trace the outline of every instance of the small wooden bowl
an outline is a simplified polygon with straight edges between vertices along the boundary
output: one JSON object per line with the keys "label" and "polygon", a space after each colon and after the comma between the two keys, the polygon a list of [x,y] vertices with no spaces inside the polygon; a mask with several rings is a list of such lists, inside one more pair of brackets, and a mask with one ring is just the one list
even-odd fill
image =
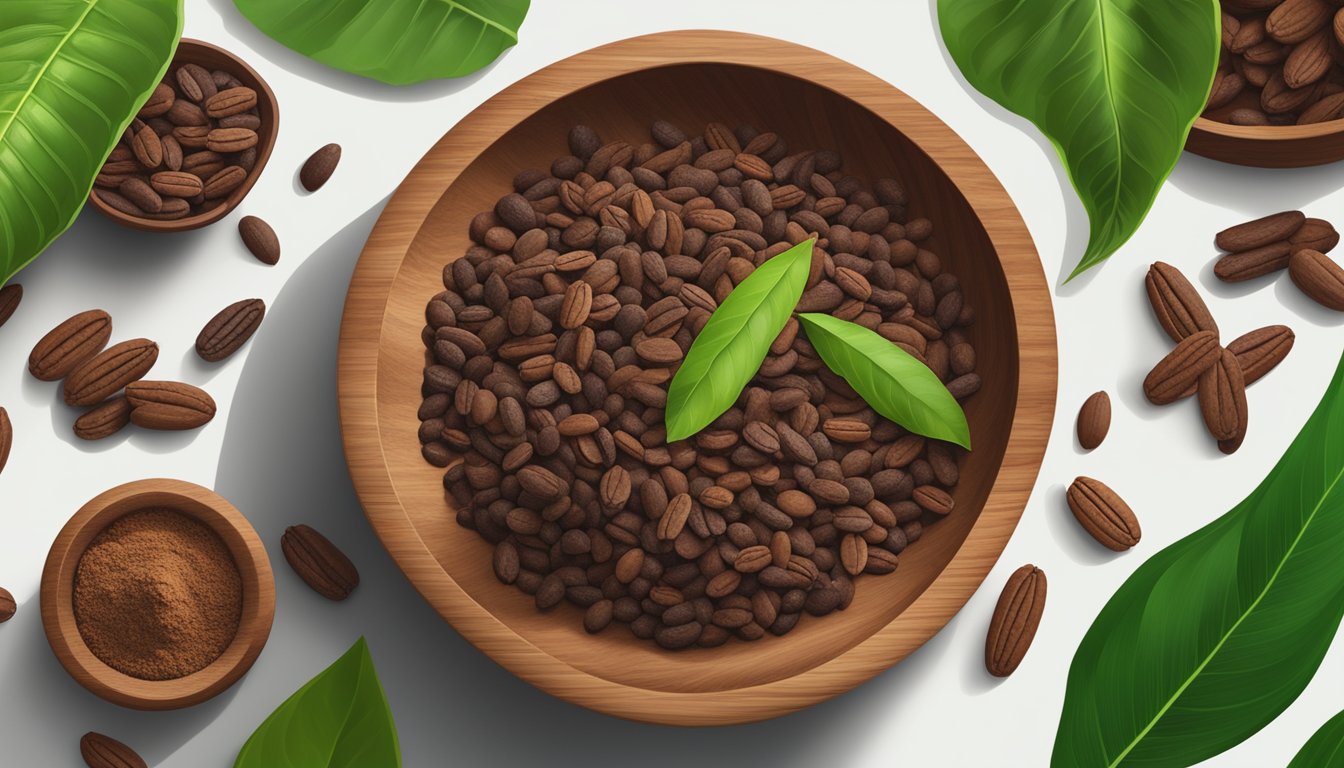
{"label": "small wooden bowl", "polygon": [[1238,107],[1259,106],[1254,94],[1243,94],[1237,100],[1211,113],[1212,117],[1201,117],[1196,120],[1187,139],[1186,149],[1196,154],[1232,164],[1269,168],[1290,168],[1323,165],[1344,159],[1344,119],[1299,126],[1237,126],[1212,118],[1224,118]]}
{"label": "small wooden bowl", "polygon": [[[904,658],[940,630],[978,587],[1011,535],[1035,481],[1054,415],[1057,361],[1051,300],[1041,264],[1017,209],[989,169],[951,129],[910,98],[875,76],[821,52],[779,40],[723,31],[684,31],[652,35],[603,46],[545,68],[500,92],[458,123],[415,167],[388,204],[367,243],[349,290],[341,332],[338,385],[346,455],[359,496],[378,535],[417,589],[466,638],[507,669],[545,691],[595,710],[642,721],[684,725],[738,724],[785,714],[847,691]],[[871,180],[894,175],[908,187],[910,216],[932,218],[935,234],[929,246],[957,276],[979,319],[971,328],[984,386],[966,405],[975,448],[963,464],[953,514],[904,552],[894,575],[861,578],[849,609],[818,619],[808,617],[786,636],[669,653],[620,626],[590,637],[582,629],[581,610],[567,604],[542,614],[530,596],[494,578],[490,544],[457,524],[442,485],[443,472],[422,460],[417,433],[425,350],[420,339],[426,304],[440,289],[444,262],[467,251],[469,220],[511,190],[512,175],[566,154],[566,134],[574,123],[588,124],[609,140],[640,141],[660,117],[693,131],[714,120],[779,132],[793,148],[837,148],[848,172]]]}
{"label": "small wooden bowl", "polygon": [[125,226],[148,232],[178,232],[192,230],[212,224],[229,214],[248,194],[258,179],[270,158],[277,138],[280,116],[278,103],[273,90],[251,66],[231,52],[210,43],[198,40],[182,38],[168,72],[183,64],[195,63],[209,70],[219,69],[234,75],[242,84],[257,92],[257,109],[262,123],[258,133],[257,158],[252,170],[242,184],[229,195],[222,204],[206,212],[173,220],[146,219],[126,214],[111,207],[90,191],[89,203],[104,215]]}
{"label": "small wooden bowl", "polygon": [[[245,517],[226,500],[206,488],[179,480],[148,479],[122,485],[104,492],[83,506],[63,527],[52,546],[44,567],[39,596],[44,629],[55,656],[76,681],[92,692],[118,705],[145,710],[166,710],[191,706],[212,698],[232,685],[251,668],[269,637],[275,610],[275,585],[269,559],[260,538]],[[132,677],[110,667],[91,653],[76,624],[72,601],[76,568],[85,549],[102,530],[127,513],[154,507],[173,508],[206,524],[220,536],[236,560],[243,584],[242,620],[235,638],[219,658],[205,668],[183,678],[161,681],[149,681]]]}

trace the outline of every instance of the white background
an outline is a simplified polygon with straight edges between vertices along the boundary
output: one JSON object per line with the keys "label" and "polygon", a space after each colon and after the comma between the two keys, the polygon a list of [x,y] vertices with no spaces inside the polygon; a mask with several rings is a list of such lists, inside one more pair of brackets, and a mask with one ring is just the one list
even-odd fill
{"label": "white background", "polygon": [[[185,235],[149,236],[119,228],[90,211],[20,279],[27,292],[17,315],[0,331],[0,400],[15,422],[15,452],[0,479],[0,580],[20,602],[18,615],[0,631],[0,766],[77,766],[79,735],[92,728],[126,740],[157,766],[226,768],[255,726],[286,696],[366,634],[395,713],[407,766],[631,765],[915,766],[1046,765],[1072,653],[1098,609],[1142,560],[1224,512],[1246,495],[1275,463],[1322,395],[1341,353],[1340,316],[1304,300],[1285,277],[1235,287],[1212,278],[1212,232],[1244,219],[1292,206],[1342,223],[1339,167],[1286,171],[1249,170],[1184,156],[1141,231],[1109,264],[1062,288],[1058,280],[1084,249],[1087,222],[1050,147],[1030,126],[970,91],[942,52],[929,0],[603,2],[599,0],[536,0],[517,47],[486,72],[463,80],[396,89],[322,67],[272,42],[249,25],[227,0],[188,0],[186,34],[227,46],[252,62],[278,93],[283,114],[279,143],[269,168],[240,211],[213,228]],[[743,30],[796,41],[850,60],[911,94],[947,122],[983,157],[1021,207],[1054,288],[1061,366],[1055,431],[1033,496],[1015,536],[984,586],[944,630],[905,662],[853,692],[794,716],[746,727],[682,730],[628,723],[557,701],[512,677],[466,643],[421,601],[375,540],[353,494],[340,447],[334,388],[336,334],[348,276],[385,198],[426,150],[464,114],[506,85],[555,60],[617,38],[693,26]],[[83,691],[56,663],[42,635],[37,595],[42,562],[57,530],[82,503],[111,485],[151,476],[177,477],[214,487],[248,514],[271,550],[279,594],[275,630],[257,665],[241,683],[211,702],[177,713],[139,713],[110,705]],[[198,433],[161,436],[133,430],[92,446],[76,441],[55,387],[27,376],[24,363],[34,341],[63,318],[96,305],[112,313],[116,340],[148,335],[162,345],[155,376],[206,385],[220,403],[219,418]],[[1286,322],[1298,332],[1297,346],[1284,365],[1250,390],[1251,428],[1243,450],[1223,458],[1204,432],[1193,402],[1157,410],[1142,399],[1143,374],[1170,346],[1147,309],[1141,278],[1154,259],[1170,261],[1192,275],[1229,338],[1258,326]],[[1043,566],[1050,578],[1049,604],[1033,648],[1016,674],[1000,683],[982,671],[984,633],[1000,586],[1025,561]],[[1343,706],[1344,649],[1337,641],[1311,685],[1279,720],[1208,766],[1283,765],[1312,732]],[[365,581],[348,603],[330,604],[307,589],[284,564],[277,541],[284,526],[304,520],[327,532],[360,566]],[[1133,552],[1116,556],[1085,537],[1063,504],[1063,488],[1079,473],[1103,478],[1129,500],[1143,523],[1144,539]],[[253,295],[266,299],[271,313],[249,347],[222,366],[203,365],[190,350],[199,327],[221,306]],[[1090,456],[1076,447],[1072,420],[1083,398],[1099,388],[1111,391],[1115,413],[1110,438]],[[260,266],[241,247],[234,224],[246,212],[271,220],[285,245],[278,267]],[[307,153],[330,140],[344,145],[344,160],[328,186],[311,197],[300,193],[293,174]]]}

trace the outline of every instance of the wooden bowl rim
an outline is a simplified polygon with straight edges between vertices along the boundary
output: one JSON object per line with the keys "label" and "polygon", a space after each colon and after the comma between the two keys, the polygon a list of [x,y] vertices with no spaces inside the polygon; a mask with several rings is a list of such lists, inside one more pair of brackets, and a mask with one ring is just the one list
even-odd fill
{"label": "wooden bowl rim", "polygon": [[[514,674],[552,695],[600,712],[638,721],[676,725],[721,725],[758,721],[795,711],[840,694],[882,672],[923,644],[961,608],[997,561],[1026,504],[1047,443],[1054,413],[1057,364],[1052,305],[1042,266],[1022,217],[993,173],[952,129],[894,86],[845,61],[801,45],[757,35],[717,30],[682,30],[630,38],[585,51],[528,75],[484,102],[449,131],[411,170],[377,221],[354,272],[343,315],[338,358],[338,396],[347,461],[358,496],[380,540],[421,595],[472,644]],[[1021,341],[1017,406],[1002,464],[985,505],[1002,509],[994,519],[984,511],[942,573],[957,568],[962,578],[954,589],[940,576],[905,611],[936,617],[937,629],[925,632],[899,629],[900,616],[845,652],[800,673],[760,685],[707,692],[670,692],[630,686],[592,675],[554,657],[507,626],[465,592],[441,566],[416,529],[390,477],[381,443],[378,412],[379,341],[394,279],[419,229],[442,194],[496,139],[554,101],[612,78],[653,68],[698,64],[722,64],[763,70],[823,87],[861,105],[902,133],[940,165],[982,223],[999,258],[1014,305],[1013,319]],[[855,81],[889,95],[894,105],[877,111],[850,95]],[[1005,483],[1003,468],[1011,465],[1031,467],[1024,482]],[[488,128],[494,133],[464,150],[462,133],[475,135]],[[450,142],[464,159],[460,162],[442,157]],[[949,170],[939,159],[964,162],[970,170]],[[1030,365],[1044,374],[1034,377],[1020,375]],[[1006,221],[984,222],[990,210]],[[919,125],[904,124],[911,114],[919,117]],[[935,137],[942,143],[936,150],[926,146]],[[435,181],[435,174],[447,174],[450,182]]]}
{"label": "wooden bowl rim", "polygon": [[90,190],[88,201],[93,207],[109,218],[125,226],[148,232],[178,232],[194,230],[216,222],[228,215],[241,203],[256,183],[269,161],[277,140],[280,115],[279,104],[273,89],[248,63],[235,54],[217,45],[197,39],[181,38],[170,68],[179,62],[198,63],[196,56],[202,51],[214,52],[230,60],[234,68],[232,72],[243,84],[253,88],[258,93],[258,111],[264,114],[269,111],[271,118],[264,123],[258,138],[256,163],[241,185],[226,198],[224,204],[204,213],[175,220],[155,220],[128,215],[109,206],[95,194],[96,188]]}
{"label": "wooden bowl rim", "polygon": [[[1303,125],[1273,126],[1241,126],[1215,120],[1201,116],[1196,119],[1193,129],[1216,135],[1247,142],[1261,142],[1294,141],[1319,138],[1344,133],[1344,118],[1328,121]],[[1323,163],[1331,160],[1323,159]]]}
{"label": "wooden bowl rim", "polygon": [[[201,703],[229,688],[253,665],[270,635],[275,609],[274,577],[264,545],[253,527],[231,503],[207,488],[180,480],[148,479],[127,483],[105,491],[86,503],[64,525],[50,549],[43,571],[39,599],[45,634],[58,660],[72,677],[91,692],[118,705],[145,710],[175,709]],[[237,634],[219,658],[201,670],[181,678],[159,681],[142,680],[118,671],[95,656],[82,638],[75,620],[72,599],[74,575],[80,558],[92,539],[114,521],[137,510],[161,506],[171,507],[210,526],[223,540],[233,556],[243,581],[243,612]]]}

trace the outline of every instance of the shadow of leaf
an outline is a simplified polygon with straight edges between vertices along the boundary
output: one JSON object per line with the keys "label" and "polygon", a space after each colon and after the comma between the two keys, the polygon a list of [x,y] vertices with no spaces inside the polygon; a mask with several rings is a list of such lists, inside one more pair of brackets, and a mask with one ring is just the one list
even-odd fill
{"label": "shadow of leaf", "polygon": [[1060,270],[1055,279],[1055,292],[1061,296],[1075,295],[1088,285],[1105,265],[1098,265],[1069,282],[1069,276],[1086,250],[1090,235],[1090,225],[1088,215],[1077,195],[1061,158],[1050,140],[1029,120],[1006,109],[990,98],[981,93],[966,79],[942,41],[938,18],[938,0],[929,0],[931,34],[939,41],[938,48],[945,66],[965,93],[989,116],[1029,137],[1039,148],[1050,164],[1057,186],[1061,191],[1065,208],[1066,236]]}
{"label": "shadow of leaf", "polygon": [[[1309,204],[1339,189],[1342,163],[1307,168],[1277,169],[1255,168],[1220,162],[1185,152],[1168,182],[1192,197],[1227,209],[1225,221],[1209,221],[1207,227],[1211,241],[1213,232],[1279,210],[1306,209]],[[1307,211],[1307,216],[1315,215],[1328,218],[1330,211]],[[1210,257],[1215,252],[1210,241]]]}

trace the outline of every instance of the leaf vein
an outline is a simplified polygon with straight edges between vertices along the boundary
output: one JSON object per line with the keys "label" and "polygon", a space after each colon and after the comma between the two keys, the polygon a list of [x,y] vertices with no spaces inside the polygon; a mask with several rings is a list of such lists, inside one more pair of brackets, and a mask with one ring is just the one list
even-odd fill
{"label": "leaf vein", "polygon": [[[1341,466],[1314,506],[1268,580],[1250,605],[1238,615],[1236,619],[1201,662],[1182,683],[1144,727],[1126,746],[1118,756],[1108,764],[1108,768],[1115,768],[1142,740],[1171,708],[1184,692],[1213,660],[1240,626],[1256,609],[1274,584],[1324,504],[1344,476],[1344,466]],[[1330,475],[1327,468],[1324,474]]]}
{"label": "leaf vein", "polygon": [[100,0],[86,0],[87,6],[77,20],[66,32],[60,41],[53,49],[34,76],[24,95],[20,97],[8,120],[0,128],[0,146],[3,144],[10,128],[13,124],[16,116],[30,97],[64,47],[81,27]]}

